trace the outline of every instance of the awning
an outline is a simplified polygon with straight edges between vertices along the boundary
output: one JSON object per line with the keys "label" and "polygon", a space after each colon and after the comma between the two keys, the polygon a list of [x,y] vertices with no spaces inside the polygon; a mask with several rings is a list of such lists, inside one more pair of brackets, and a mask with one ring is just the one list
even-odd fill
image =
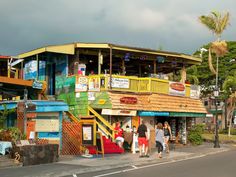
{"label": "awning", "polygon": [[202,113],[187,113],[181,112],[183,113],[179,112],[170,112],[170,117],[197,117],[195,118],[200,117],[206,117],[206,114]]}
{"label": "awning", "polygon": [[100,114],[105,115],[111,115],[126,116],[135,116],[137,115],[137,111],[133,110],[118,110],[106,109],[102,109],[102,113]]}
{"label": "awning", "polygon": [[160,112],[146,111],[139,111],[138,114],[140,116],[167,116],[168,117],[169,116],[169,112]]}

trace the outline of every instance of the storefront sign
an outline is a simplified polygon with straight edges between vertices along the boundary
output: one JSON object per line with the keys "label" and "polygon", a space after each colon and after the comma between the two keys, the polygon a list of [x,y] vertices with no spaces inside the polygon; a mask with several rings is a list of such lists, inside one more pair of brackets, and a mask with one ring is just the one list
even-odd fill
{"label": "storefront sign", "polygon": [[[127,88],[128,90],[129,86],[129,79],[123,78],[112,78],[112,88]],[[108,77],[108,86],[110,86],[110,80]]]}
{"label": "storefront sign", "polygon": [[100,78],[98,77],[91,77],[93,78],[89,78],[88,83],[89,83],[88,86],[88,90],[91,91],[100,91]]}
{"label": "storefront sign", "polygon": [[112,115],[127,116],[136,116],[137,112],[138,111],[132,110],[118,110],[106,109],[102,109],[102,115]]}
{"label": "storefront sign", "polygon": [[87,77],[83,76],[79,77],[77,77],[76,80],[76,86],[75,90],[76,92],[87,91],[87,85],[88,81]]}
{"label": "storefront sign", "polygon": [[195,85],[191,85],[190,88],[191,89],[190,92],[190,98],[199,99],[200,97],[200,86]]}
{"label": "storefront sign", "polygon": [[136,97],[124,97],[120,98],[120,103],[127,104],[136,104],[138,100],[137,99]]}
{"label": "storefront sign", "polygon": [[186,92],[184,84],[176,82],[169,82],[169,93],[170,95],[181,96],[185,96],[185,92]]}

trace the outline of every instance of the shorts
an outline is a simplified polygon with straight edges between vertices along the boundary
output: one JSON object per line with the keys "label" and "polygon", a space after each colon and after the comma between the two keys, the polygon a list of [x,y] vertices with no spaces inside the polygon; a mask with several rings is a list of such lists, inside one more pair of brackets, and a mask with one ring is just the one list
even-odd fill
{"label": "shorts", "polygon": [[116,140],[116,142],[120,142],[119,141],[123,143],[124,143],[124,138],[122,137],[117,137]]}
{"label": "shorts", "polygon": [[139,136],[138,141],[139,146],[142,146],[144,144],[146,147],[148,144],[148,140],[144,137],[140,137]]}
{"label": "shorts", "polygon": [[170,136],[164,136],[165,141],[168,142],[170,138]]}

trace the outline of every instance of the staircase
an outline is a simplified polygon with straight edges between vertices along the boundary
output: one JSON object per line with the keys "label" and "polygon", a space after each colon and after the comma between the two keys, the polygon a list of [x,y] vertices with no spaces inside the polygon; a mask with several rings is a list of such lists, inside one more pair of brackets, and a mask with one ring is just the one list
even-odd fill
{"label": "staircase", "polygon": [[104,136],[103,136],[104,152],[104,154],[119,154],[124,153],[124,149],[120,147],[115,143],[113,142],[109,139]]}

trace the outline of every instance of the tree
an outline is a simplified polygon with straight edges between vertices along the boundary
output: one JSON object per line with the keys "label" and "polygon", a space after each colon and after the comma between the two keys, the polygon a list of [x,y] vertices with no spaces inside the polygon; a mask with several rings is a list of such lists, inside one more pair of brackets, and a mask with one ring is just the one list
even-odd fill
{"label": "tree", "polygon": [[[215,36],[216,34],[217,40],[213,42],[209,48],[209,55],[208,59],[209,63],[209,67],[212,73],[216,75],[216,88],[218,85],[218,58],[222,56],[224,56],[227,51],[227,43],[224,41],[220,41],[221,36],[223,32],[229,24],[229,12],[227,12],[224,14],[222,14],[216,11],[214,11],[207,15],[208,16],[203,15],[199,17],[200,22],[204,25],[211,31],[212,31]],[[216,62],[216,70],[213,66],[212,61],[211,52],[215,53],[217,61]]]}
{"label": "tree", "polygon": [[13,109],[7,109],[7,105],[5,104],[3,104],[3,106],[4,110],[1,110],[0,113],[0,127],[4,127],[4,123],[6,120],[8,115],[15,112],[17,110]]}
{"label": "tree", "polygon": [[225,92],[228,96],[227,103],[227,120],[229,121],[228,134],[230,137],[231,131],[230,133],[231,128],[233,113],[234,115],[234,111],[236,108],[236,71],[235,71],[233,76],[228,76],[225,81],[223,85],[223,88]]}

